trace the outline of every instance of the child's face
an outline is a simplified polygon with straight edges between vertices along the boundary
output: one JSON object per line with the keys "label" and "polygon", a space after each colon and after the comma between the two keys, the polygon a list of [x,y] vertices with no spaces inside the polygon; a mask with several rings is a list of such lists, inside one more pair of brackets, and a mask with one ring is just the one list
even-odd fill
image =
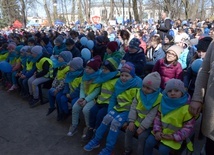
{"label": "child's face", "polygon": [[154,92],[154,90],[149,87],[145,85],[142,86],[142,92],[143,90],[144,94],[150,94]]}
{"label": "child's face", "polygon": [[166,59],[168,62],[172,62],[176,60],[177,59],[176,54],[174,51],[168,51],[166,54]]}
{"label": "child's face", "polygon": [[173,90],[169,90],[167,93],[168,97],[173,98],[178,98],[182,97],[183,93],[180,91],[176,89],[171,89]]}
{"label": "child's face", "polygon": [[58,58],[59,63],[60,62],[64,62],[64,60],[60,55]]}
{"label": "child's face", "polygon": [[95,72],[95,70],[88,66],[85,67],[85,71],[87,74],[91,74]]}
{"label": "child's face", "polygon": [[133,78],[130,74],[126,72],[122,72],[120,75],[120,80],[124,83],[125,83],[129,80]]}
{"label": "child's face", "polygon": [[110,72],[110,71],[107,67],[103,66],[102,68],[102,72],[106,74]]}
{"label": "child's face", "polygon": [[206,54],[206,52],[202,51],[197,51],[197,54],[199,58],[204,58]]}
{"label": "child's face", "polygon": [[107,54],[112,54],[112,52],[108,47],[106,50]]}

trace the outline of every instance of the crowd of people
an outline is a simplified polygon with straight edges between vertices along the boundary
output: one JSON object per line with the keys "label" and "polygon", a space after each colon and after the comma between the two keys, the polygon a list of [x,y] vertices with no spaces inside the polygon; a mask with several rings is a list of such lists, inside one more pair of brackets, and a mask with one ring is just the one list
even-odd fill
{"label": "crowd of people", "polygon": [[206,151],[209,155],[213,142],[213,122],[209,117],[213,115],[212,108],[207,102],[213,102],[212,90],[213,86],[213,46],[214,24],[207,20],[203,22],[197,21],[190,21],[172,20],[168,18],[166,13],[162,13],[162,18],[160,22],[137,24],[129,27],[111,26],[97,28],[88,26],[84,28],[78,26],[74,29],[62,28],[46,30],[45,29],[33,31],[20,30],[20,32],[13,31],[9,33],[2,32],[0,36],[0,59],[1,83],[8,93],[20,89],[20,96],[28,102],[32,109],[40,104],[39,85],[48,81],[52,83],[48,92],[49,108],[46,115],[48,116],[57,109],[57,121],[62,121],[71,117],[71,124],[67,135],[72,136],[79,130],[78,126],[81,110],[84,116],[85,126],[83,130],[82,141],[87,142],[83,150],[90,151],[99,147],[105,132],[109,129],[105,148],[98,154],[103,155],[110,155],[113,151],[121,128],[126,127],[125,138],[124,155],[130,155],[133,151],[133,136],[137,135],[138,139],[137,154],[151,155],[155,146],[159,143],[158,148],[159,154],[166,155],[180,149],[183,142],[190,152],[194,151],[190,140],[194,134],[194,128],[195,122],[199,115],[205,97],[205,106],[203,115],[204,121],[211,120],[202,125],[203,132],[207,139]]}

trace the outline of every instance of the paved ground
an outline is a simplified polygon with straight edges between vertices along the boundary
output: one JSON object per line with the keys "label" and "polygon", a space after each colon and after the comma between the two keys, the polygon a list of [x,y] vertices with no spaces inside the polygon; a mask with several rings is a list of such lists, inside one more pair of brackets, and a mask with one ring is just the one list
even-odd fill
{"label": "paved ground", "polygon": [[[70,124],[71,118],[69,117],[66,121],[62,122],[56,122],[56,111],[49,116],[45,116],[48,108],[48,104],[43,105],[36,107],[32,109],[28,107],[27,101],[22,100],[17,93],[10,94],[3,90],[0,90],[0,151],[0,155],[69,155],[67,154],[76,155],[96,155],[104,145],[104,140],[100,148],[89,153],[83,150],[83,144],[80,139],[84,125],[84,121],[80,121],[79,132],[71,138],[66,135]],[[114,152],[114,155],[121,155],[123,151],[124,138],[124,134],[121,133]],[[195,151],[194,155],[199,155],[199,151],[202,147],[203,141],[199,141],[196,139]],[[198,130],[198,126],[195,128]]]}

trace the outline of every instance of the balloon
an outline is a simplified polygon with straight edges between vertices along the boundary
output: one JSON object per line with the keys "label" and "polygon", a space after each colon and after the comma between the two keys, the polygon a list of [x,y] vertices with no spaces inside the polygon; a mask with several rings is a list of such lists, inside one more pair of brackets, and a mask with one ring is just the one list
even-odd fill
{"label": "balloon", "polygon": [[93,49],[94,45],[94,42],[92,40],[88,40],[86,45],[90,50]]}
{"label": "balloon", "polygon": [[80,43],[84,46],[87,44],[88,40],[86,37],[82,37],[80,40]]}
{"label": "balloon", "polygon": [[84,60],[87,61],[90,59],[91,59],[91,53],[89,49],[85,48],[84,47],[81,51],[81,55]]}
{"label": "balloon", "polygon": [[191,65],[191,69],[192,67],[193,72],[198,73],[199,70],[202,64],[203,60],[201,59],[196,59],[196,61],[195,59]]}
{"label": "balloon", "polygon": [[7,73],[12,72],[12,68],[11,63],[10,65],[7,61],[4,61],[0,62],[0,70],[5,73]]}

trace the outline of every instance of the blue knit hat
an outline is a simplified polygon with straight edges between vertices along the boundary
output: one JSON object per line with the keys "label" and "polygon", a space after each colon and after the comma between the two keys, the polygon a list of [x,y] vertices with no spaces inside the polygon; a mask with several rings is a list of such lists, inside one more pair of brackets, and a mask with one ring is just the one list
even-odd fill
{"label": "blue knit hat", "polygon": [[136,38],[133,38],[129,43],[129,47],[135,49],[139,50],[140,49],[139,45],[141,44],[140,40]]}
{"label": "blue knit hat", "polygon": [[125,72],[129,73],[132,77],[135,77],[136,76],[135,71],[135,66],[130,62],[126,62],[122,67],[120,71],[122,72],[120,73]]}

